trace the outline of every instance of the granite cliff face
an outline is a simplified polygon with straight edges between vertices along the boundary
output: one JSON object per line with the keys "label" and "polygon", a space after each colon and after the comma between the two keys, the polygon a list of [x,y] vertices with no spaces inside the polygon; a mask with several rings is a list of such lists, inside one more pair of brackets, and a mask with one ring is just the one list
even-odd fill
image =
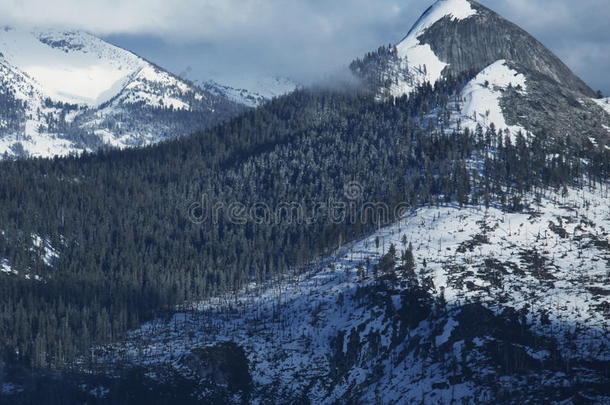
{"label": "granite cliff face", "polygon": [[528,91],[519,93],[510,88],[504,92],[500,100],[506,121],[519,123],[529,132],[536,134],[544,134],[562,140],[568,139],[572,142],[594,148],[601,148],[610,149],[610,114],[603,109],[602,100],[585,96],[580,92],[569,88],[538,71],[513,63],[515,70],[522,72],[527,77]]}
{"label": "granite cliff face", "polygon": [[525,68],[539,73],[556,82],[561,83],[564,88],[580,93],[588,97],[596,97],[595,92],[569,69],[562,61],[535,38],[519,27],[488,8],[474,1],[468,0],[470,6],[476,13],[462,21],[446,16],[430,27],[417,38],[423,43],[429,44],[435,54],[449,65],[442,72],[456,74],[471,69],[479,71],[498,60],[503,59],[517,63]]}

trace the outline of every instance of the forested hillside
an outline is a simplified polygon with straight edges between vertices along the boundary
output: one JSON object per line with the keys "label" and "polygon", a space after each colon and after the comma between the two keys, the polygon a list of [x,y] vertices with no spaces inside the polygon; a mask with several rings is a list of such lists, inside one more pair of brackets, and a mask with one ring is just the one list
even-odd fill
{"label": "forested hillside", "polygon": [[[239,289],[248,281],[268,279],[306,265],[343,244],[394,220],[395,208],[448,203],[497,205],[510,210],[519,210],[524,192],[606,181],[610,171],[610,151],[584,147],[568,138],[563,143],[548,141],[544,133],[512,137],[491,128],[475,131],[451,129],[446,111],[456,91],[472,77],[465,75],[443,79],[433,87],[426,83],[415,94],[379,103],[368,93],[300,90],[209,131],[140,150],[108,151],[76,158],[3,162],[0,168],[0,340],[7,363],[47,368],[64,367],[91,344],[112,341],[127,330],[179,303]],[[218,215],[218,220],[197,221],[206,213],[192,208],[202,201],[209,205],[240,202],[246,207],[276,207],[283,203],[300,202],[311,214],[308,221],[287,221],[288,212],[276,222],[257,217],[237,222],[228,215]],[[334,211],[327,201],[352,202],[357,214],[363,214],[365,202],[388,204],[388,216],[375,211],[360,221],[331,221]],[[361,188],[355,196],[346,195],[345,184],[356,184]]]}

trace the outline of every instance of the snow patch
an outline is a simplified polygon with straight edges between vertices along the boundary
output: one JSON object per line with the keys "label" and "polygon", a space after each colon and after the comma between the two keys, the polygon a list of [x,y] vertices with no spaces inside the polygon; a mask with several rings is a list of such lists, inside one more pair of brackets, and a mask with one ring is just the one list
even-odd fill
{"label": "snow patch", "polygon": [[455,319],[451,318],[445,325],[442,335],[436,337],[436,346],[440,346],[444,344],[448,341],[451,336],[451,334],[455,328],[455,327],[459,326],[459,321],[458,323]]}
{"label": "snow patch", "polygon": [[11,268],[7,259],[3,259],[1,260],[0,261],[0,273],[14,274],[18,274],[19,273],[15,270]]}
{"label": "snow patch", "polygon": [[487,128],[493,123],[497,130],[501,130],[508,129],[511,135],[516,135],[520,131],[525,134],[526,130],[519,125],[507,125],[500,103],[500,99],[504,90],[508,87],[511,86],[521,91],[525,92],[527,88],[525,76],[508,67],[505,60],[499,60],[487,67],[465,86],[461,93],[461,97],[463,101],[461,113],[463,117],[462,125],[472,130],[476,129],[479,123],[483,128]]}
{"label": "snow patch", "polygon": [[56,260],[59,256],[57,252],[51,245],[49,240],[41,238],[39,235],[34,234],[32,237],[34,248],[41,252],[41,256],[44,262],[48,266],[52,266],[54,260]]}
{"label": "snow patch", "polygon": [[592,99],[595,103],[603,109],[609,114],[610,114],[610,98],[604,98],[602,99]]}
{"label": "snow patch", "polygon": [[410,72],[418,78],[418,84],[422,84],[427,81],[434,84],[441,77],[442,71],[449,65],[439,59],[428,44],[420,44],[418,39],[414,38],[413,40],[407,40],[398,45],[398,55],[405,61]]}

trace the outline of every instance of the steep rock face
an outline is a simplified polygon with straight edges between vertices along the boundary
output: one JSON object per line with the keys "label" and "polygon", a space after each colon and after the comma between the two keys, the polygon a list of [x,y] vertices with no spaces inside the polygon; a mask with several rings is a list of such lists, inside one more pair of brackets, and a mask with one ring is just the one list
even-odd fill
{"label": "steep rock face", "polygon": [[[479,71],[498,60],[503,59],[515,62],[526,68],[544,75],[557,82],[567,89],[580,93],[591,98],[596,96],[595,92],[578,77],[554,54],[527,32],[498,14],[476,2],[469,0],[470,7],[474,10],[473,14],[467,18],[459,20],[446,16],[425,30],[418,38],[421,43],[428,44],[438,58],[448,64],[443,73],[451,73],[456,74],[471,69]],[[441,0],[441,2],[454,2],[457,0]]]}
{"label": "steep rock face", "polygon": [[589,145],[595,148],[610,148],[610,114],[604,110],[598,99],[592,99],[565,87],[543,74],[519,64],[511,63],[515,70],[521,72],[528,78],[526,92],[520,92],[513,88],[506,89],[499,101],[506,121],[520,124],[529,132],[539,134],[543,133],[550,136],[562,139],[570,138],[571,142]]}

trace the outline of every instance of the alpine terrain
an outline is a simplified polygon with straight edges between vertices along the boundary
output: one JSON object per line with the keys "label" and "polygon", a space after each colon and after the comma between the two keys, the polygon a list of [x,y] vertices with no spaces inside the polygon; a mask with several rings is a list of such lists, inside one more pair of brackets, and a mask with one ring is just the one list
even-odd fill
{"label": "alpine terrain", "polygon": [[29,31],[6,27],[0,30],[0,155],[22,157],[48,157],[98,149],[105,146],[122,148],[147,145],[205,128],[227,119],[243,111],[243,107],[223,97],[209,92],[179,78],[130,52],[112,45],[90,34],[80,31],[37,30]]}
{"label": "alpine terrain", "polygon": [[286,78],[270,77],[255,77],[253,78],[244,78],[234,85],[222,84],[215,80],[206,80],[201,85],[202,88],[216,95],[227,98],[241,104],[251,107],[257,107],[277,97],[290,93],[300,86],[291,80]]}
{"label": "alpine terrain", "polygon": [[[401,42],[372,52],[350,64],[355,85],[298,89],[205,130],[144,148],[103,149],[85,156],[0,162],[0,403],[21,404],[415,404],[610,404],[610,99],[604,99],[531,35],[477,2],[469,0],[437,0],[421,17]],[[62,115],[74,124],[116,140],[116,132],[100,132],[98,121],[126,108],[162,108],[185,113],[214,100],[214,111],[234,111],[226,99],[231,90],[212,84],[203,92],[136,58],[144,67],[110,95],[101,83],[45,83],[50,63],[38,69],[20,61],[17,50],[4,56],[24,87],[13,90],[14,113],[37,118],[18,94],[41,94],[40,112],[47,96],[80,106]],[[62,33],[63,40],[36,38],[54,52],[80,52],[79,48]],[[110,68],[108,83],[120,81],[119,68]],[[147,97],[141,86],[161,92],[166,98]],[[131,120],[130,129],[149,128]],[[174,114],[163,122],[181,124]],[[59,142],[44,129],[36,133]]]}
{"label": "alpine terrain", "polygon": [[433,84],[440,78],[468,71],[475,75],[466,86],[454,95],[447,123],[451,127],[459,126],[473,130],[479,125],[485,129],[493,123],[496,129],[514,134],[520,132],[545,133],[550,136],[564,138],[571,135],[587,133],[589,137],[574,137],[575,141],[588,143],[601,148],[608,146],[609,122],[607,100],[603,100],[579,78],[558,58],[528,33],[477,2],[466,0],[439,0],[425,12],[401,42],[392,47],[383,47],[352,64],[352,70],[380,97],[396,97],[410,93],[425,82]]}

